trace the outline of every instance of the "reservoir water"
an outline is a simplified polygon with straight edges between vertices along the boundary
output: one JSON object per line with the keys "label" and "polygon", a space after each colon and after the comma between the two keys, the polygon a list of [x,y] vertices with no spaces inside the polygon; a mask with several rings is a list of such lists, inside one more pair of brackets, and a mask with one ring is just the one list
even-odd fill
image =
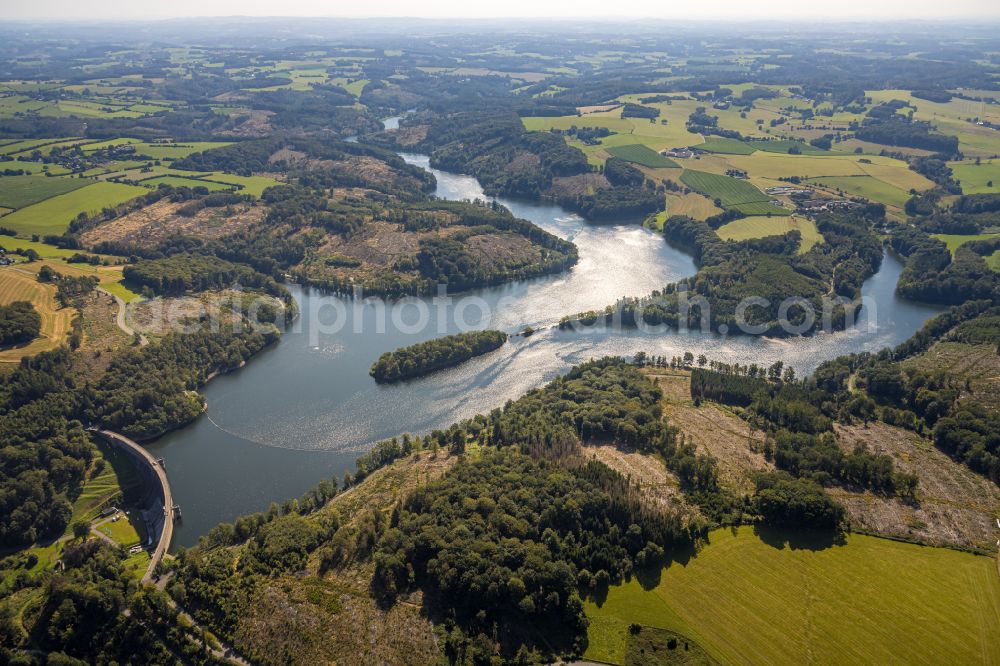
{"label": "reservoir water", "polygon": [[[887,255],[879,272],[863,285],[867,317],[850,331],[784,340],[691,333],[652,334],[635,331],[571,332],[552,327],[562,315],[607,305],[622,296],[643,296],[697,270],[690,256],[666,244],[660,235],[635,225],[594,225],[554,205],[499,199],[516,214],[578,245],[580,262],[566,273],[452,296],[450,304],[428,298],[386,308],[379,302],[354,301],[291,286],[302,315],[278,342],[238,371],[214,379],[204,390],[209,409],[199,420],[148,445],[155,456],[164,457],[174,496],[183,509],[184,520],[174,532],[174,547],[191,545],[214,525],[299,495],[322,478],[352,470],[356,458],[376,441],[406,432],[422,433],[500,406],[587,359],[608,355],[631,355],[638,351],[670,357],[688,351],[726,362],[769,364],[779,359],[804,374],[837,355],[894,345],[906,339],[938,310],[904,301],[894,293],[901,262]],[[369,366],[382,352],[460,330],[460,323],[515,332],[528,325],[541,329],[529,338],[515,337],[498,351],[428,377],[391,386],[378,386],[368,375]],[[450,199],[486,198],[475,178],[433,170],[438,182],[436,196]],[[429,169],[427,156],[405,155],[406,161]],[[430,324],[418,326],[421,310],[430,316]]]}

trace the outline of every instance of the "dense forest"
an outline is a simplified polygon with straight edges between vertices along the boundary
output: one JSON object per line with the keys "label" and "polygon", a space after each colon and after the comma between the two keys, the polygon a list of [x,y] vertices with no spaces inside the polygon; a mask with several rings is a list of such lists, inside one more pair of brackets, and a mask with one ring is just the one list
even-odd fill
{"label": "dense forest", "polygon": [[273,295],[284,295],[288,292],[272,278],[257,272],[248,266],[234,263],[209,255],[197,255],[185,253],[154,260],[141,260],[124,268],[123,273],[125,279],[147,288],[155,295],[173,296],[185,293],[227,288],[236,285],[241,288],[261,289]]}
{"label": "dense forest", "polygon": [[41,328],[41,317],[29,301],[16,301],[7,305],[0,305],[0,346],[4,346],[25,343],[37,337]]}
{"label": "dense forest", "polygon": [[388,383],[422,376],[438,370],[454,366],[475,357],[497,349],[507,341],[507,334],[501,331],[483,330],[451,335],[419,343],[382,354],[370,369],[370,374],[378,383]]}

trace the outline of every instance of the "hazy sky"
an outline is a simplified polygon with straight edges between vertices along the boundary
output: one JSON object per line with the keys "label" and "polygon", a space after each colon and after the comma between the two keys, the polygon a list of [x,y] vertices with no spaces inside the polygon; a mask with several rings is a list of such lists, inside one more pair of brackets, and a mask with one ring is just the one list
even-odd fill
{"label": "hazy sky", "polygon": [[357,17],[411,16],[434,18],[466,17],[481,18],[504,17],[654,17],[688,19],[807,19],[830,18],[880,19],[919,18],[1000,18],[1000,0],[837,0],[831,3],[806,0],[771,0],[761,3],[744,0],[628,0],[620,3],[603,0],[502,0],[491,2],[476,0],[173,0],[167,2],[144,2],[133,0],[0,0],[0,18],[93,19],[119,18],[124,19],[199,16],[324,16]]}

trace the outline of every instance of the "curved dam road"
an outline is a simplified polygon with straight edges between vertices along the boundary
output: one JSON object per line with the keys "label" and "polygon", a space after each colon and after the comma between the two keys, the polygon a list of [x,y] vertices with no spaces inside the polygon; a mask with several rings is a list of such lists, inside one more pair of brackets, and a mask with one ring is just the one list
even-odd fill
{"label": "curved dam road", "polygon": [[[94,429],[91,431],[101,436],[104,440],[126,452],[137,462],[137,467],[149,486],[146,497],[143,503],[148,506],[141,511],[151,535],[156,541],[156,545],[151,554],[150,562],[142,579],[143,584],[150,583],[156,567],[162,559],[170,545],[172,539],[175,516],[174,503],[167,475],[162,465],[144,448],[137,443],[121,434],[107,430]],[[158,513],[159,508],[163,513]]]}

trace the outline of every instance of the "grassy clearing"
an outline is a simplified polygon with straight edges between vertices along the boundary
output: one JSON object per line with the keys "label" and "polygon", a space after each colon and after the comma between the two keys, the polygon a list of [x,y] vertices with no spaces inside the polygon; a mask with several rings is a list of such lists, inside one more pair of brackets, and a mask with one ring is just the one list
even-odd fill
{"label": "grassy clearing", "polygon": [[795,229],[801,233],[802,239],[798,252],[800,254],[807,252],[816,244],[823,242],[823,238],[814,224],[811,220],[794,216],[777,216],[773,217],[759,216],[751,216],[728,223],[717,230],[718,235],[725,240],[733,240],[737,241],[776,235],[782,235]]}
{"label": "grassy clearing", "polygon": [[[1000,234],[994,233],[989,234],[964,235],[948,234],[931,234],[936,238],[942,240],[948,247],[953,255],[955,250],[962,245],[968,242],[976,240],[985,240],[998,237]],[[984,258],[988,266],[993,270],[1000,271],[1000,250]]]}
{"label": "grassy clearing", "polygon": [[960,181],[964,194],[994,193],[1000,192],[1000,162],[993,160],[983,160],[978,166],[973,162],[950,162],[949,165],[952,169],[955,178]]}
{"label": "grassy clearing", "polygon": [[117,296],[127,303],[137,302],[143,299],[141,295],[135,291],[123,280],[101,284],[101,288],[113,295]]}
{"label": "grassy clearing", "polygon": [[651,168],[680,168],[677,163],[642,144],[633,144],[629,145],[608,147],[607,152],[611,155],[644,166]]}
{"label": "grassy clearing", "polygon": [[105,207],[118,205],[147,192],[146,188],[116,183],[99,182],[46,200],[4,216],[4,225],[15,230],[21,235],[29,236],[35,234],[42,235],[63,233],[71,220],[81,212],[96,212]]}
{"label": "grassy clearing", "polygon": [[104,534],[120,545],[128,547],[140,543],[141,539],[137,526],[132,523],[130,518],[122,518],[117,521],[107,521],[100,525],[97,529]]}
{"label": "grassy clearing", "polygon": [[849,195],[858,196],[877,202],[902,208],[911,195],[906,191],[870,176],[845,176],[843,177],[831,177],[811,179],[808,182],[835,190],[841,191]]}
{"label": "grassy clearing", "polygon": [[699,150],[714,153],[726,154],[749,155],[755,152],[756,149],[740,140],[714,136],[710,136],[705,142],[693,147]]}
{"label": "grassy clearing", "polygon": [[680,177],[681,181],[690,188],[714,200],[718,200],[725,208],[740,204],[755,203],[766,203],[770,201],[769,197],[747,181],[727,176],[689,169],[685,169]]}
{"label": "grassy clearing", "polygon": [[0,206],[13,209],[19,209],[45,200],[55,196],[73,191],[93,183],[90,180],[30,175],[0,177]]}
{"label": "grassy clearing", "polygon": [[991,663],[1000,659],[1000,645],[994,638],[1000,627],[1000,584],[994,559],[945,549],[937,549],[860,535],[847,535],[843,544],[831,544],[820,536],[812,538],[767,531],[758,536],[751,527],[711,532],[710,543],[693,557],[669,565],[655,582],[646,580],[646,589],[636,580],[611,588],[603,602],[587,601],[584,608],[591,620],[586,658],[624,665],[629,623],[662,628],[688,636],[721,663]]}
{"label": "grassy clearing", "polygon": [[125,490],[137,486],[141,483],[133,463],[122,453],[112,448],[100,440],[96,440],[98,452],[87,479],[79,495],[73,501],[73,518],[70,523],[80,520],[91,521],[97,518],[102,508]]}

